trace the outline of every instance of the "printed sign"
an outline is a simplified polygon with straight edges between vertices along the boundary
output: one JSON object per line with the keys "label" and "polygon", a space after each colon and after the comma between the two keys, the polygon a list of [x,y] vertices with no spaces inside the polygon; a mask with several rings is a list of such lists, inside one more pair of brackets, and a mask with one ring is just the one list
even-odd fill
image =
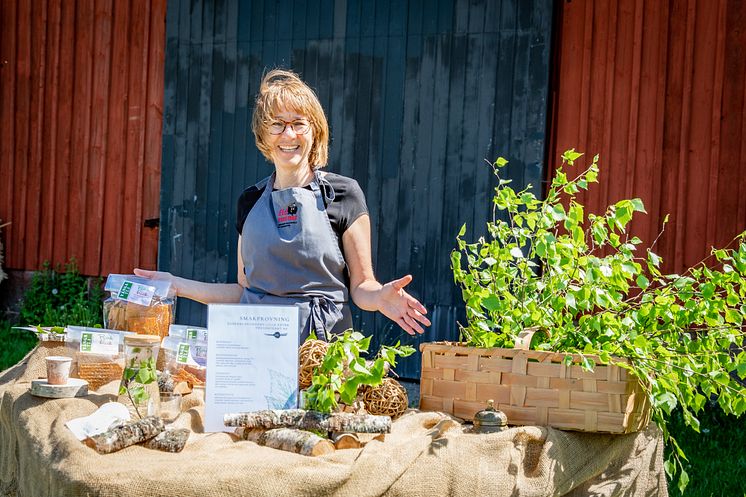
{"label": "printed sign", "polygon": [[295,306],[253,305],[220,305],[208,306],[207,374],[205,410],[205,432],[232,431],[223,425],[223,415],[228,413],[252,411],[266,409],[285,409],[297,407],[298,383],[299,309]]}

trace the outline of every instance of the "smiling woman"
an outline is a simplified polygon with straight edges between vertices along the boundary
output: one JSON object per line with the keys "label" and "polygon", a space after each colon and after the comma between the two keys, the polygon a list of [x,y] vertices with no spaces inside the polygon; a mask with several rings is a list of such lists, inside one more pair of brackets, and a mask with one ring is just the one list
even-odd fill
{"label": "smiling woman", "polygon": [[349,298],[364,310],[381,312],[410,334],[422,333],[429,324],[424,306],[403,289],[413,280],[409,275],[382,285],[375,279],[371,259],[370,221],[363,193],[355,179],[320,171],[327,164],[329,132],[326,116],[316,95],[294,72],[283,70],[272,70],[263,77],[257,97],[251,125],[259,151],[275,166],[273,174],[245,190],[238,200],[236,227],[238,231],[238,284],[207,284],[184,279],[170,274],[136,269],[135,274],[155,278],[169,278],[178,295],[205,303],[237,302],[259,304],[295,304],[301,309],[301,341],[314,331],[319,338],[328,338],[329,333],[339,334],[352,326]]}

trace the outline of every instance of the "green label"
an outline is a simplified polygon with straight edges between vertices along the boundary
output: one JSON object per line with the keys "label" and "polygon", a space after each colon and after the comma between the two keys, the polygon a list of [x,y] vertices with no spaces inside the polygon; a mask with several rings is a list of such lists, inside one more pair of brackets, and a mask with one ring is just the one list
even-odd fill
{"label": "green label", "polygon": [[127,281],[123,283],[123,284],[118,295],[119,299],[127,299],[131,290],[132,286],[132,282]]}
{"label": "green label", "polygon": [[82,332],[81,335],[81,346],[80,350],[83,352],[91,352],[92,348],[93,338],[93,334],[89,332]]}
{"label": "green label", "polygon": [[197,330],[195,329],[187,329],[186,338],[189,339],[196,339],[197,337]]}
{"label": "green label", "polygon": [[177,363],[180,363],[184,364],[188,362],[189,356],[189,348],[190,350],[189,344],[184,343],[180,343],[178,347],[177,358]]}

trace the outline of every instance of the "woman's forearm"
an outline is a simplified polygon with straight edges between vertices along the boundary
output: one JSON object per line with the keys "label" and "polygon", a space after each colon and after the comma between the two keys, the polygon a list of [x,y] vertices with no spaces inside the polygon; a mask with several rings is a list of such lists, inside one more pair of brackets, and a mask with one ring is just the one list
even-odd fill
{"label": "woman's forearm", "polygon": [[205,283],[181,277],[175,276],[168,272],[164,272],[134,268],[134,274],[141,277],[156,280],[165,280],[171,282],[171,288],[175,291],[177,296],[190,299],[204,304],[223,303],[239,303],[244,288],[239,284],[235,283],[231,284],[217,283]]}
{"label": "woman's forearm", "polygon": [[243,287],[236,283],[206,283],[179,277],[174,277],[173,283],[179,297],[183,297],[205,304],[232,303],[239,303],[243,291]]}

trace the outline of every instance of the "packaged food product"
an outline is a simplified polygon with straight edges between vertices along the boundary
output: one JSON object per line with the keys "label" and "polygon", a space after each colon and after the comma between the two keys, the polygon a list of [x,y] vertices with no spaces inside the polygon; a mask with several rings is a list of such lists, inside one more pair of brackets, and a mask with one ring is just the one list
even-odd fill
{"label": "packaged food product", "polygon": [[65,345],[69,348],[74,361],[73,368],[73,375],[85,380],[89,383],[89,389],[96,390],[107,383],[121,379],[125,363],[124,344],[124,336],[131,334],[116,330],[74,326],[70,326],[66,328]]}
{"label": "packaged food product", "polygon": [[176,337],[189,340],[193,340],[207,342],[207,328],[192,326],[188,325],[170,324],[168,335],[172,337]]}
{"label": "packaged food product", "polygon": [[195,386],[204,386],[206,379],[207,342],[194,339],[187,339],[176,336],[166,336],[161,343],[162,371],[168,374],[174,385],[185,383],[191,388]]}
{"label": "packaged food product", "polygon": [[152,280],[132,275],[111,274],[107,279],[104,290],[111,294],[104,302],[103,308],[104,318],[104,325],[108,328],[118,330],[131,331],[139,334],[156,335],[162,338],[166,336],[174,318],[176,297],[169,281],[161,280]]}

